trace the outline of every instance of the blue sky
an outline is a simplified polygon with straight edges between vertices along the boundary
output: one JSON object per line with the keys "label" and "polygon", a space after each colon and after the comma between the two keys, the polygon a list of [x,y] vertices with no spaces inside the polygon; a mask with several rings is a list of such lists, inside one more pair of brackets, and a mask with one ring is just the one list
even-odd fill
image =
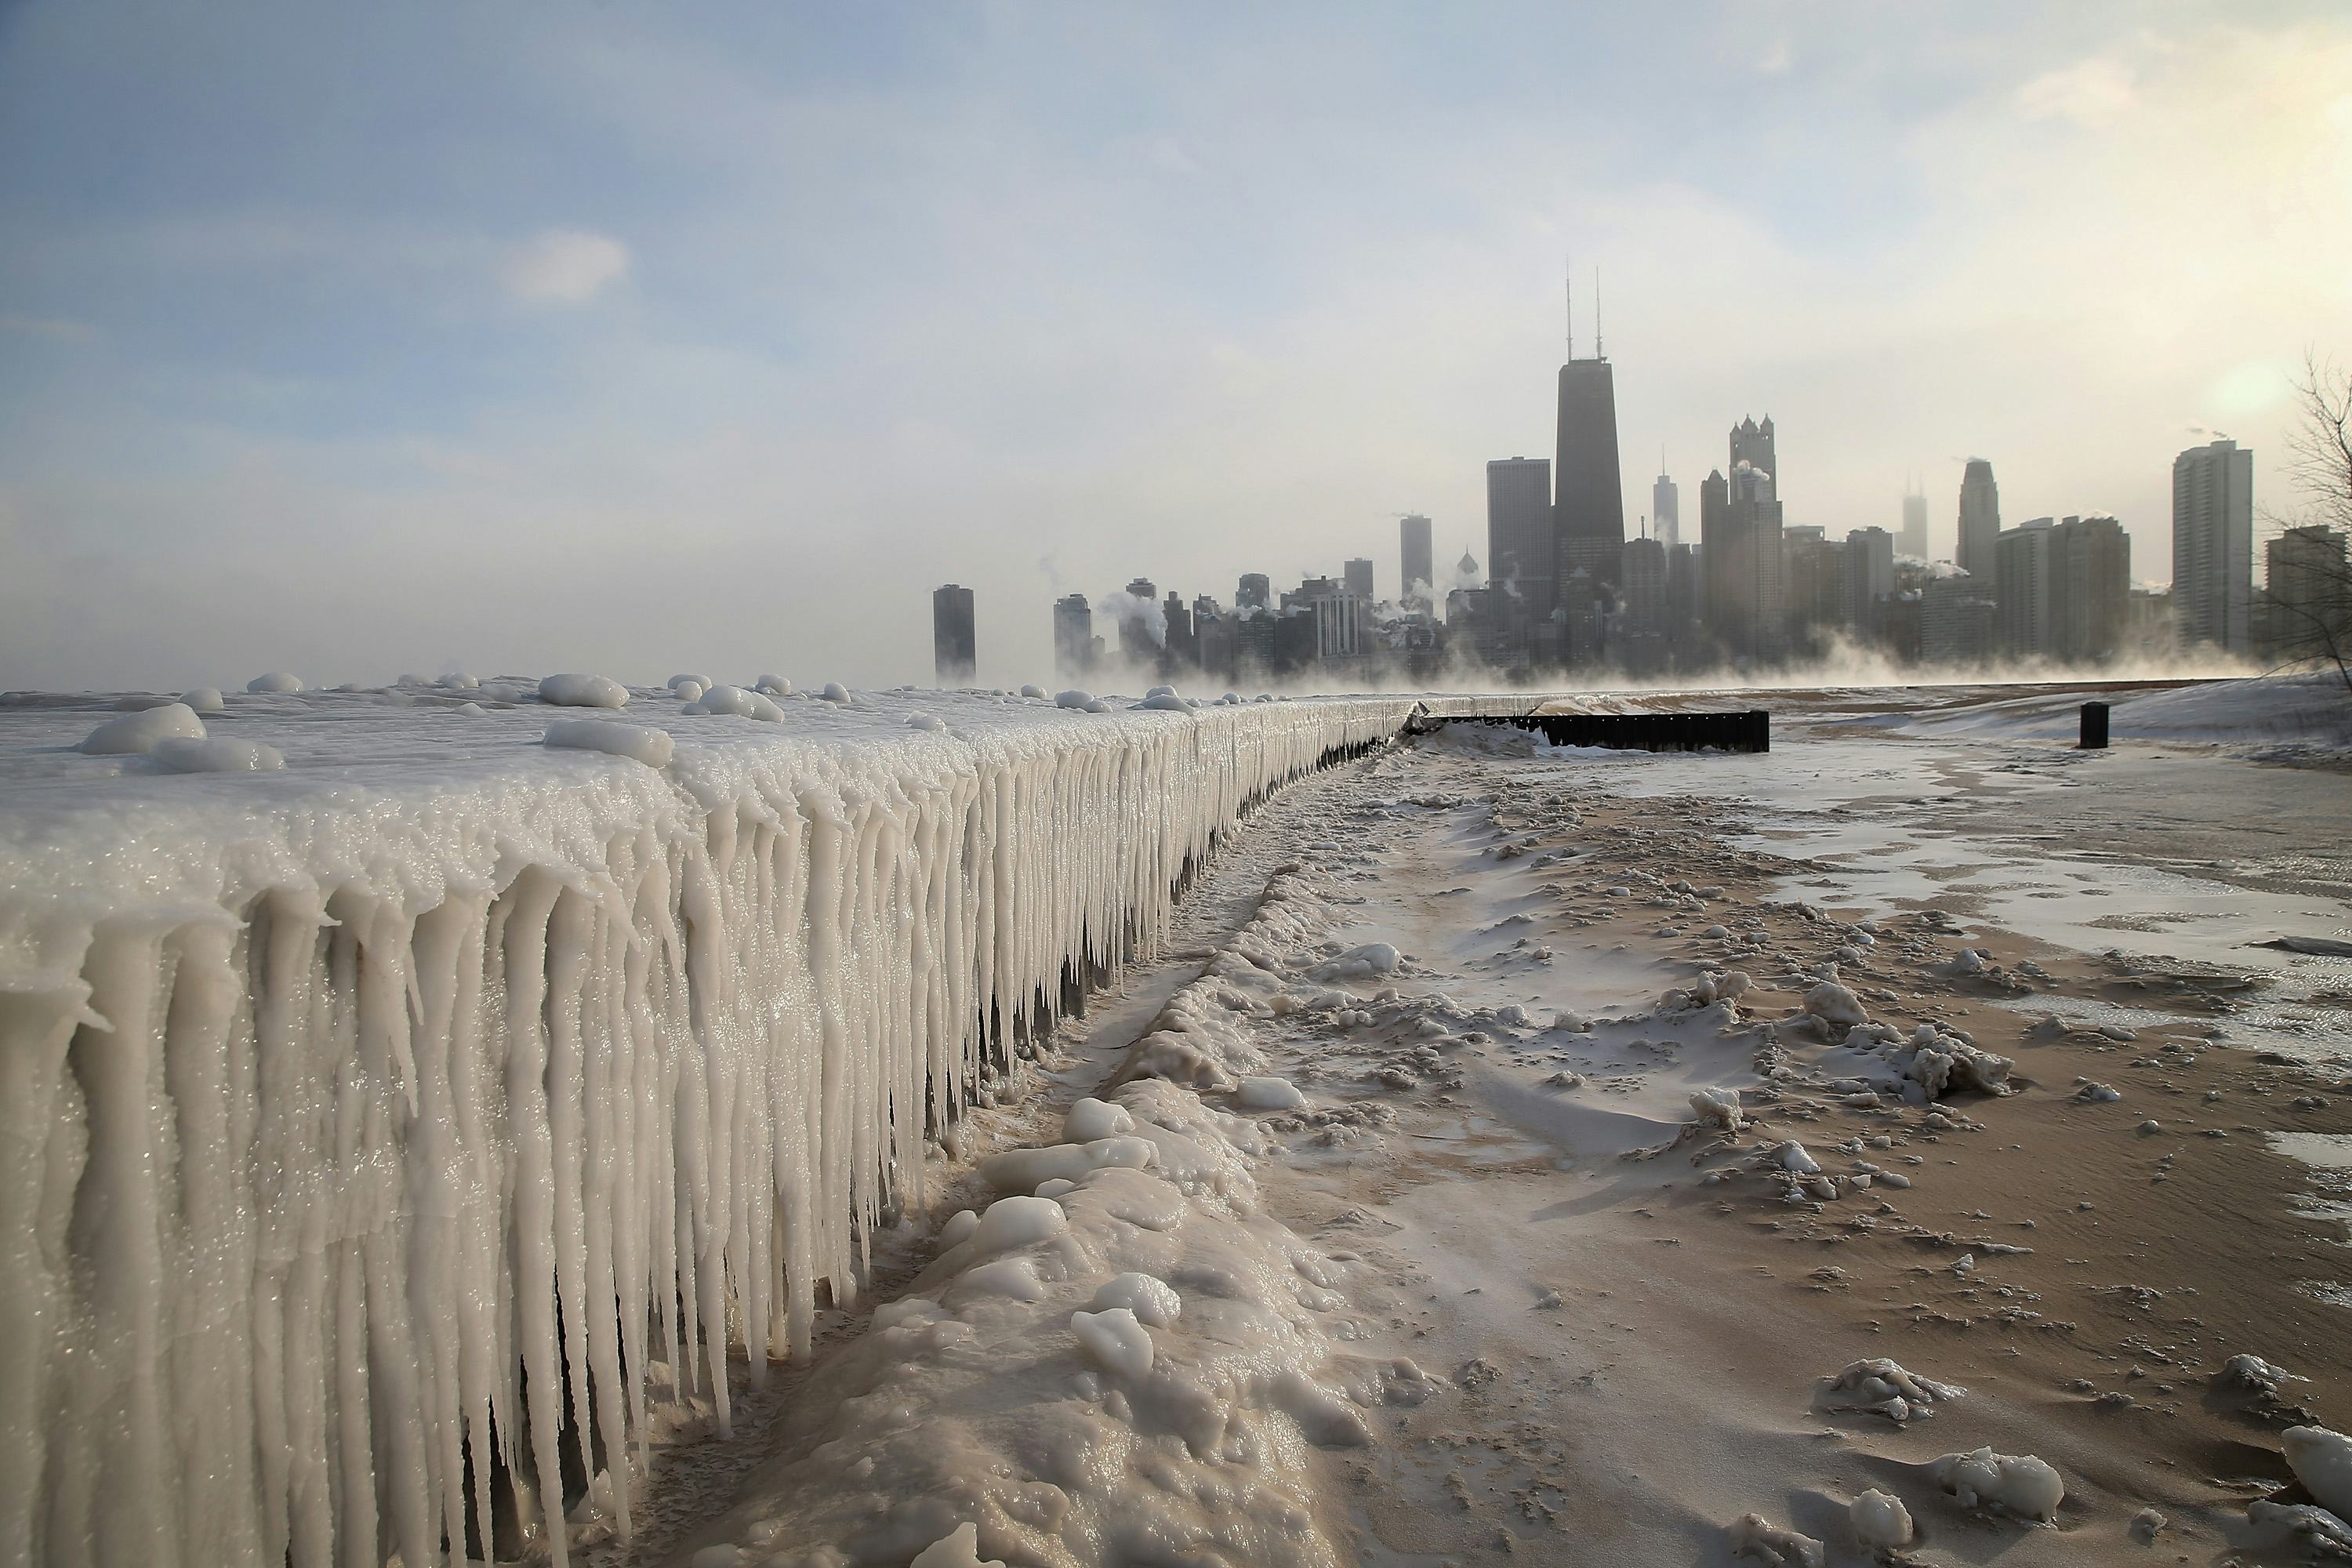
{"label": "blue sky", "polygon": [[1790,522],[1891,527],[1915,472],[1947,549],[1961,458],[1993,459],[2008,519],[2109,508],[2133,531],[2137,576],[2168,577],[2168,461],[2209,428],[2251,442],[2270,501],[2284,376],[2307,345],[2352,358],[2352,13],[2325,4],[1475,5],[0,5],[0,687],[174,687],[289,667],[316,680],[588,667],[642,681],[681,668],[874,683],[929,679],[928,589],[951,578],[977,589],[983,676],[1045,679],[1051,597],[1135,576],[1226,598],[1243,570],[1291,577],[1370,553],[1393,592],[1395,510],[1429,511],[1443,554],[1483,546],[1483,461],[1549,450],[1562,252],[1600,267],[1633,513],[1660,450],[1690,493],[1742,414],[1775,415]]}

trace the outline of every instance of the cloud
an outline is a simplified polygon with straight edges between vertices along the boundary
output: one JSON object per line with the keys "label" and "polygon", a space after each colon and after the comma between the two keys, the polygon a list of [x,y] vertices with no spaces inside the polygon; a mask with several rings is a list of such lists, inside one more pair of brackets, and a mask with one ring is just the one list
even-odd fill
{"label": "cloud", "polygon": [[2032,79],[2018,89],[2015,101],[2029,121],[2063,117],[2088,129],[2100,129],[2114,122],[2136,105],[2138,100],[2137,74],[2130,65],[2109,58],[2094,58]]}
{"label": "cloud", "polygon": [[503,279],[511,296],[523,302],[537,305],[575,306],[586,303],[630,270],[631,254],[620,241],[600,233],[570,229],[550,229],[512,248],[507,258]]}

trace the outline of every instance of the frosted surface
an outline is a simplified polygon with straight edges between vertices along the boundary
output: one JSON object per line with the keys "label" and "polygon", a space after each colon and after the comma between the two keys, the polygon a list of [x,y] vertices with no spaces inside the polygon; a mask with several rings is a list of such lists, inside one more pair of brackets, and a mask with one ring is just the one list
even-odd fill
{"label": "frosted surface", "polygon": [[[487,1453],[499,1451],[526,1493],[554,1499],[562,1425],[643,1439],[649,1400],[698,1389],[727,1421],[726,1346],[748,1342],[753,1372],[806,1343],[818,1281],[851,1298],[869,1229],[922,1180],[921,1143],[960,1113],[968,1080],[1063,989],[1160,943],[1181,873],[1253,798],[1341,747],[1393,733],[1412,700],[1337,700],[1095,713],[1031,699],[927,692],[813,702],[768,678],[783,718],[679,714],[667,690],[635,691],[626,718],[671,738],[667,765],[542,743],[563,710],[536,701],[533,680],[490,679],[475,687],[229,694],[208,734],[283,755],[282,771],[177,773],[152,757],[75,752],[112,700],[9,699],[0,720],[0,1563],[110,1563],[440,1562],[488,1505]],[[1125,1307],[1108,1310],[1121,1356],[1135,1354]]]}

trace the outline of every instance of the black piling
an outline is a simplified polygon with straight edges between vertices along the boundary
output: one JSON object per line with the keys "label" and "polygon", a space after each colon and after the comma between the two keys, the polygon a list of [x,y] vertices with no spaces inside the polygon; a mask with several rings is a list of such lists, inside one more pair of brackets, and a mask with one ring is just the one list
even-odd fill
{"label": "black piling", "polygon": [[2109,703],[2094,701],[2081,705],[2079,749],[2091,750],[2107,749],[2109,742]]}

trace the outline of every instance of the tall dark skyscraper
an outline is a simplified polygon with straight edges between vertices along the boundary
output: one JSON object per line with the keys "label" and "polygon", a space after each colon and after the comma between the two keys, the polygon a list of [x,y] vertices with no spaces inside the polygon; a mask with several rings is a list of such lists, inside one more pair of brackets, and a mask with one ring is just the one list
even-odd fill
{"label": "tall dark skyscraper", "polygon": [[1556,569],[1553,542],[1550,464],[1544,459],[1517,457],[1487,463],[1488,552],[1487,573],[1497,609],[1513,625],[1527,626],[1548,619],[1556,600]]}
{"label": "tall dark skyscraper", "polygon": [[1235,601],[1236,609],[1265,609],[1271,605],[1270,578],[1265,574],[1244,574],[1238,580]]}
{"label": "tall dark skyscraper", "polygon": [[1092,611],[1083,593],[1074,593],[1056,601],[1054,609],[1055,663],[1057,673],[1066,678],[1086,674],[1096,665],[1096,640],[1092,632]]}
{"label": "tall dark skyscraper", "polygon": [[1762,492],[1753,498],[1761,500],[1778,500],[1779,468],[1773,422],[1769,415],[1759,424],[1746,417],[1730,433],[1729,448],[1730,461],[1734,470],[1744,462],[1762,477]]}
{"label": "tall dark skyscraper", "polygon": [[1367,558],[1357,558],[1345,561],[1343,567],[1343,580],[1350,595],[1368,601],[1374,599],[1374,570],[1372,561]]}
{"label": "tall dark skyscraper", "polygon": [[970,684],[976,673],[976,643],[972,591],[951,584],[938,588],[933,595],[936,678],[943,684]]}
{"label": "tall dark skyscraper", "polygon": [[1400,601],[1418,594],[1432,599],[1441,597],[1435,593],[1432,523],[1429,517],[1414,514],[1402,517],[1400,521],[1401,567]]}
{"label": "tall dark skyscraper", "polygon": [[1556,582],[1563,584],[1580,568],[1588,572],[1594,582],[1615,584],[1620,575],[1625,531],[1612,363],[1598,354],[1593,359],[1570,359],[1560,368],[1555,466]]}
{"label": "tall dark skyscraper", "polygon": [[1995,542],[2000,531],[1997,486],[1990,461],[1972,458],[1967,461],[1959,499],[1959,518],[1954,562],[1961,569],[1990,583],[1995,575]]}

